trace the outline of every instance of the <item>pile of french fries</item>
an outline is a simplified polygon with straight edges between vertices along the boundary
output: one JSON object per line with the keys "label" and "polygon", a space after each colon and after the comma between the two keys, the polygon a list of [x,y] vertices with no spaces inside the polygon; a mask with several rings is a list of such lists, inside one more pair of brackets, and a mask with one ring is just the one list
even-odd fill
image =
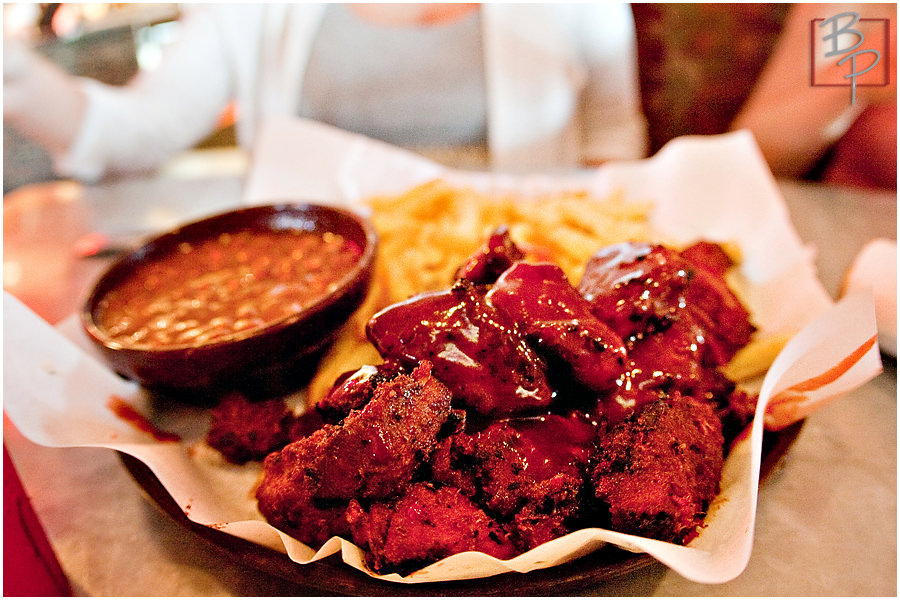
{"label": "pile of french fries", "polygon": [[581,191],[562,192],[525,198],[508,195],[487,195],[468,188],[456,187],[437,179],[398,196],[382,196],[371,198],[372,220],[379,233],[384,282],[391,302],[398,302],[420,292],[447,288],[457,268],[483,244],[492,231],[502,225],[507,226],[514,241],[531,259],[555,261],[576,284],[588,258],[602,246],[627,240],[652,239],[648,216],[652,205],[626,202],[619,196],[599,199]]}
{"label": "pile of french fries", "polygon": [[[326,394],[340,375],[365,365],[381,363],[381,358],[365,337],[365,325],[374,313],[387,306],[421,293],[450,288],[457,270],[486,240],[497,227],[506,226],[514,242],[532,260],[549,260],[560,266],[574,285],[579,283],[586,262],[600,247],[630,240],[653,240],[664,242],[651,226],[649,216],[653,204],[627,201],[619,195],[599,198],[583,191],[566,191],[523,198],[512,195],[489,195],[470,188],[455,186],[443,180],[434,180],[399,195],[370,197],[371,218],[380,238],[374,281],[366,301],[346,325],[322,362],[308,389],[308,401],[315,403]],[[749,349],[737,370],[742,376],[768,366],[772,358]]]}

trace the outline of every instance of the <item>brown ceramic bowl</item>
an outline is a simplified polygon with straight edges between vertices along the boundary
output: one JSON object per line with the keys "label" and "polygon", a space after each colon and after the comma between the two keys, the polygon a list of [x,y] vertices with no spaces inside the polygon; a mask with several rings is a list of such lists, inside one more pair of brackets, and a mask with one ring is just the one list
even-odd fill
{"label": "brown ceramic bowl", "polygon": [[[237,388],[249,393],[284,393],[308,380],[324,350],[331,344],[341,327],[364,300],[371,282],[377,243],[376,232],[367,220],[351,212],[323,205],[295,203],[243,208],[197,221],[156,237],[137,250],[119,259],[101,276],[84,303],[81,315],[84,329],[115,372],[154,391],[204,398],[208,393]],[[277,292],[260,287],[259,298],[242,296],[238,307],[230,298],[243,292],[233,292],[236,273],[247,273],[243,265],[267,264],[277,260],[280,267],[255,270],[250,280],[282,290],[287,286],[306,297],[285,302],[265,300]],[[123,333],[124,324],[144,320],[136,314],[148,314],[157,309],[152,322],[168,322],[172,339],[162,341],[142,333]],[[242,320],[240,327],[211,334],[214,317],[234,325],[239,319],[233,312],[267,305],[276,305],[268,311],[276,316],[257,317],[253,326]],[[185,341],[183,332],[198,320],[178,312],[188,297],[195,307],[207,307],[195,331],[207,332]],[[312,277],[299,264],[307,265],[332,265],[318,268],[319,292],[304,291],[299,279]],[[213,302],[199,292],[198,278],[214,278],[205,288],[217,294]],[[194,286],[176,300],[166,299],[167,286],[178,290],[178,285]],[[162,303],[173,317],[160,317],[159,308],[148,308],[154,300]],[[214,255],[232,266],[207,268]],[[145,292],[150,281],[171,281]],[[265,281],[276,270],[282,279],[276,282]],[[330,250],[320,238],[340,245]],[[158,277],[163,264],[169,275]],[[333,259],[316,260],[330,253]]]}

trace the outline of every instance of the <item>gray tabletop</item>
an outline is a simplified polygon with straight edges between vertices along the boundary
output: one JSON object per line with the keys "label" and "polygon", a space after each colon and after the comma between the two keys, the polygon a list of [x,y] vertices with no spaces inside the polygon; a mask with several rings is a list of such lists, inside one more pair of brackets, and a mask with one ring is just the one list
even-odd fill
{"label": "gray tabletop", "polygon": [[[887,357],[883,375],[811,416],[775,473],[767,479],[760,491],[755,545],[747,571],[729,583],[712,586],[691,583],[657,563],[621,578],[575,592],[590,595],[660,596],[897,596],[897,396],[895,360]],[[115,453],[101,449],[52,449],[31,444],[5,419],[4,440],[76,595],[111,596],[298,595],[310,591],[228,560],[212,545],[181,527],[148,502]],[[896,238],[896,196],[784,182],[780,183],[801,239],[817,247],[817,263],[825,289],[836,296],[842,278],[859,249],[872,237]],[[85,188],[78,193],[85,225],[111,233],[129,233],[136,222],[164,228],[171,219],[197,217],[238,203],[241,191],[241,179],[222,177],[214,179],[136,180]]]}

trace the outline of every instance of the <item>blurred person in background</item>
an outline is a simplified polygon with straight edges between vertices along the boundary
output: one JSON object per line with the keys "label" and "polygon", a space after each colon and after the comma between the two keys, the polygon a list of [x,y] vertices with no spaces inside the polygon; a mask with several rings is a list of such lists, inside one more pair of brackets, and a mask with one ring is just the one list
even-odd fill
{"label": "blurred person in background", "polygon": [[[732,124],[732,129],[746,128],[753,132],[775,176],[814,179],[830,183],[896,190],[897,179],[896,44],[897,4],[796,4],[791,9],[777,44],[750,95]],[[860,17],[855,23],[849,15],[839,20],[835,25],[859,31],[863,38],[847,31],[837,43],[836,50],[845,50],[862,41],[861,50],[879,50],[880,72],[875,71],[876,81],[886,81],[886,85],[858,85],[851,99],[850,82],[844,79],[851,68],[849,60],[838,64],[847,51],[827,59],[825,52],[836,49],[830,42],[822,44],[817,55],[810,61],[811,35],[827,35],[834,30],[829,22],[821,29],[821,21],[842,13],[851,13]],[[859,57],[858,72],[873,64],[874,54]],[[840,82],[844,85],[811,85],[811,61],[816,69],[814,76],[819,82]],[[888,24],[889,38],[883,46],[885,20]]]}
{"label": "blurred person in background", "polygon": [[[673,137],[750,129],[776,175],[896,189],[896,84],[857,87],[856,103],[849,105],[849,87],[812,86],[810,76],[811,21],[854,10],[864,19],[887,19],[891,27],[890,49],[896,47],[896,4],[594,4],[588,5],[368,4],[346,5],[209,5],[187,8],[180,39],[157,71],[143,73],[123,89],[73,78],[18,46],[4,46],[4,120],[50,149],[59,173],[92,181],[107,172],[151,168],[210,134],[227,105],[237,106],[237,139],[250,149],[261,120],[270,115],[307,117],[414,150],[442,148],[473,149],[478,161],[502,169],[541,169],[598,165],[608,159],[638,158],[654,153]],[[835,60],[817,63],[838,69]]]}
{"label": "blurred person in background", "polygon": [[[649,154],[653,154],[671,139],[685,135],[712,135],[745,128],[753,133],[773,172],[779,177],[896,189],[896,56],[896,4],[685,3],[633,3],[643,108],[648,124]],[[843,12],[856,12],[862,20],[850,27],[865,34],[862,50],[874,46],[884,51],[878,69],[887,68],[888,85],[859,85],[855,105],[851,105],[849,82],[841,77],[850,71],[849,60],[838,66],[839,56],[815,62],[820,68],[816,81],[837,82],[838,86],[812,85],[810,69],[813,35],[824,36],[832,30],[817,24]],[[840,47],[847,47],[857,40],[849,31],[841,36]],[[883,49],[885,21],[890,25],[890,39]],[[859,57],[858,70],[871,62],[871,55]],[[869,75],[878,78],[885,72],[876,70]],[[850,19],[842,18],[839,24],[848,25]]]}
{"label": "blurred person in background", "polygon": [[237,142],[251,150],[262,120],[272,115],[310,118],[403,147],[487,147],[492,166],[503,169],[574,167],[646,155],[646,126],[640,110],[632,12],[627,4],[438,4],[225,4],[187,5],[179,38],[155,70],[141,73],[125,86],[109,86],[87,78],[75,78],[13,41],[4,41],[4,122],[29,136],[48,150],[60,175],[91,181],[110,173],[152,169],[181,150],[188,149],[214,130],[224,109],[235,102]]}

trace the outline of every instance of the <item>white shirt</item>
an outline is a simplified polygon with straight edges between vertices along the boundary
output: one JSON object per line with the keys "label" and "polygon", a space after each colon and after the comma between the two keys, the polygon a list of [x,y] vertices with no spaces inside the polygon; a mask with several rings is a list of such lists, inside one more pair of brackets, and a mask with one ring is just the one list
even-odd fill
{"label": "white shirt", "polygon": [[[262,120],[270,115],[297,115],[304,104],[303,90],[313,48],[317,46],[327,4],[215,4],[194,6],[186,12],[180,39],[155,71],[140,74],[127,88],[115,88],[85,79],[82,84],[89,97],[88,110],[74,145],[55,164],[63,173],[90,180],[109,170],[151,168],[178,151],[191,147],[213,129],[221,111],[232,99],[236,100],[238,142],[250,148]],[[640,111],[633,23],[629,5],[591,4],[485,4],[480,8],[487,137],[493,168],[510,170],[537,169],[577,166],[584,161],[642,157],[646,146],[646,126]],[[429,90],[428,82],[419,82],[424,94]],[[422,113],[409,116],[422,122]]]}
{"label": "white shirt", "polygon": [[407,148],[425,148],[484,145],[487,139],[487,99],[480,11],[474,11],[457,20],[426,27],[388,26],[371,23],[344,3],[328,6],[318,31],[304,77],[300,107],[300,116]]}

